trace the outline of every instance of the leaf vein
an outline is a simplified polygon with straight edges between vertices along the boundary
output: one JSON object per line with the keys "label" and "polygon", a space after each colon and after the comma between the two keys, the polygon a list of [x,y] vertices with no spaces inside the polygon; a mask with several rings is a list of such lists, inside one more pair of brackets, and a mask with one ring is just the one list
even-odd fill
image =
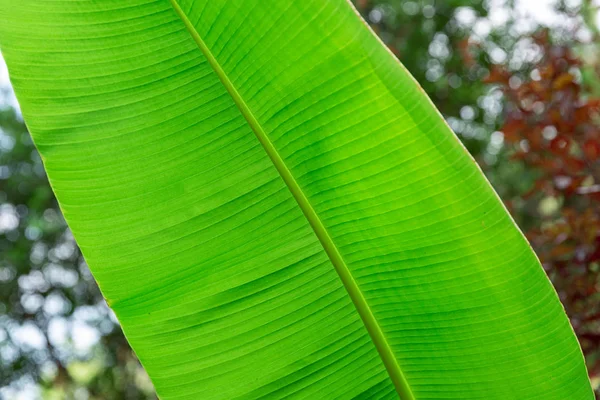
{"label": "leaf vein", "polygon": [[253,131],[301,209],[324,249],[357,310],[385,366],[398,394],[402,400],[414,400],[414,397],[395,356],[364,296],[339,251],[319,217],[261,125],[252,112],[223,69],[176,0],[169,0],[175,12],[182,21],[186,28],[228,92]]}

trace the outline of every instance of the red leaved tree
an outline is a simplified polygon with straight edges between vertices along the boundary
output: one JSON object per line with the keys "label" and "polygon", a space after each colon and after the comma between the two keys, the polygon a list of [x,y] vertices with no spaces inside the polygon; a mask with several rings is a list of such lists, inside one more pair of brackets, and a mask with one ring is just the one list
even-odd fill
{"label": "red leaved tree", "polygon": [[491,66],[487,82],[497,86],[503,91],[505,100],[504,120],[501,128],[511,161],[522,163],[523,167],[534,171],[536,177],[530,190],[517,198],[507,201],[509,208],[519,220],[524,215],[530,222],[526,234],[557,290],[580,340],[592,378],[600,376],[600,115],[600,99],[593,96],[581,79],[582,63],[569,45],[553,43],[546,29],[533,36],[533,42],[539,52],[539,60],[526,75],[515,76],[506,66],[496,65]]}

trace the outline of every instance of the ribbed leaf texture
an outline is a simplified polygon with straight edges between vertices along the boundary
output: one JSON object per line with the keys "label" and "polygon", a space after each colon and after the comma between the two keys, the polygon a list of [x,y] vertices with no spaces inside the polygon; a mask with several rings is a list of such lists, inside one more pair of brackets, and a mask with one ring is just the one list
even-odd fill
{"label": "ribbed leaf texture", "polygon": [[163,399],[303,398],[422,399],[592,399],[592,395],[579,346],[556,295],[531,249],[480,171],[411,76],[384,47],[345,0],[0,0],[0,43],[24,115],[67,220],[107,300]]}

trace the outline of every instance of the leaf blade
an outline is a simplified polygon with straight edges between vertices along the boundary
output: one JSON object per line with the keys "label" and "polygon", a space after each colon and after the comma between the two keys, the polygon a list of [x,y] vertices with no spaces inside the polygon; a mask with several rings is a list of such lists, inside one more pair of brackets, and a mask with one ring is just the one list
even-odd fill
{"label": "leaf blade", "polygon": [[[339,378],[302,387],[303,394],[325,391],[348,397],[390,386],[357,316],[342,318],[352,307],[338,282],[321,292],[315,274],[330,283],[333,271],[304,218],[263,153],[208,67],[162,1],[136,1],[124,8],[117,2],[77,2],[79,13],[60,12],[73,9],[70,2],[41,2],[51,14],[38,16],[39,37],[28,39],[67,66],[65,70],[22,49],[10,51],[10,32],[0,30],[0,43],[6,48],[11,73],[32,74],[27,61],[42,62],[48,71],[35,71],[36,76],[59,76],[66,84],[14,81],[28,121],[66,215],[95,274],[162,396],[219,396],[275,390],[298,394],[288,387],[273,388],[272,382],[284,382],[311,358],[277,346],[286,359],[267,371],[252,371],[252,366],[271,355],[278,342],[258,346],[282,328],[280,319],[303,327],[285,331],[299,343],[310,344],[315,353],[336,346],[344,354],[326,372]],[[382,326],[418,398],[526,398],[534,395],[589,397],[578,347],[553,291],[533,255],[476,167],[411,79],[377,43],[344,2],[180,2],[254,113],[333,238]],[[347,329],[357,333],[354,347],[341,346],[335,339],[316,345],[314,336],[331,330],[323,320],[336,320],[336,332],[343,338]],[[90,44],[112,61],[80,71],[85,61],[64,55],[66,49],[94,57]],[[546,330],[554,332],[569,365],[558,365],[552,348],[539,339]],[[277,283],[304,295],[301,302],[268,284],[272,275],[284,275],[299,264],[303,266]],[[32,1],[5,10],[15,21],[20,8],[24,21],[37,13]],[[287,309],[275,318],[265,318],[274,290]],[[88,79],[94,80],[88,104],[71,100],[70,91],[82,90]],[[122,85],[113,108],[102,104],[108,85]],[[198,373],[215,374],[205,358],[209,357],[227,373],[197,382]],[[300,386],[323,371],[313,364],[332,359],[324,357],[311,365],[313,373],[291,383]],[[246,336],[231,334],[216,312],[226,309],[231,329],[243,330]],[[185,339],[206,338],[215,347],[185,345]],[[369,367],[353,368],[354,353],[365,354]],[[115,29],[133,45],[118,51]],[[565,375],[556,382],[543,382],[551,368]],[[43,42],[54,30],[70,40]],[[188,355],[195,365],[177,366],[178,358]],[[253,372],[262,378],[258,388],[247,382]],[[320,317],[305,321],[305,304]],[[256,223],[258,219],[274,224],[275,234]],[[111,124],[87,124],[92,117],[102,117]],[[217,156],[221,153],[241,158],[240,164]],[[257,316],[252,324],[244,324],[247,310]],[[533,362],[520,351],[534,346]],[[532,309],[530,302],[547,302],[541,311]],[[268,328],[262,338],[256,327],[265,322]],[[234,337],[242,342],[244,351],[231,346]],[[502,253],[494,239],[506,236]],[[236,245],[254,257],[244,261]],[[364,371],[371,371],[365,386],[359,380]],[[160,350],[167,340],[173,355]],[[486,348],[478,352],[471,346],[478,341]],[[240,368],[232,364],[241,357],[247,363]],[[156,276],[138,276],[149,267]],[[54,23],[53,30],[42,27],[49,18]],[[123,117],[125,112],[135,115],[135,122]],[[277,26],[282,34],[267,35]],[[516,333],[505,326],[516,322]],[[217,331],[223,340],[211,341]],[[209,270],[227,265],[224,272]],[[152,37],[152,48],[142,47]],[[84,29],[81,21],[95,22]],[[355,378],[339,380],[349,372]],[[160,70],[165,61],[172,69]],[[316,304],[325,301],[325,312]],[[118,154],[123,147],[132,154]]]}

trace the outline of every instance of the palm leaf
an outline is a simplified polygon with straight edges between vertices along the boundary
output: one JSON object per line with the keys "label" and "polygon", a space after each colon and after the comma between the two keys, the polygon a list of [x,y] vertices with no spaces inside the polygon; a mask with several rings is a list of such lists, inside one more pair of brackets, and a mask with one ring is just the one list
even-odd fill
{"label": "palm leaf", "polygon": [[580,349],[558,299],[536,257],[480,171],[416,83],[343,0],[128,0],[0,0],[0,41],[24,115],[67,220],[105,296],[162,398],[323,398],[482,399],[592,399],[592,395]]}

